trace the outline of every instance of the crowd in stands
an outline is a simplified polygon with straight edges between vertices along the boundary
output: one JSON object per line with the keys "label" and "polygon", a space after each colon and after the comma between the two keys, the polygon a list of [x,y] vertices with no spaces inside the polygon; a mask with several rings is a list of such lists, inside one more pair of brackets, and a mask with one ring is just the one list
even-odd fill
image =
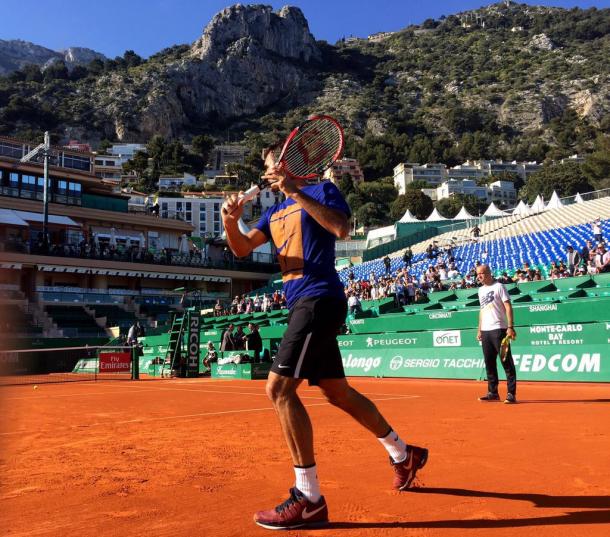
{"label": "crowd in stands", "polygon": [[223,304],[220,299],[217,300],[213,312],[216,317],[229,315],[246,314],[257,312],[265,312],[287,308],[285,293],[282,291],[276,290],[273,294],[265,293],[259,296],[258,292],[255,296],[240,295],[236,295],[230,304]]}
{"label": "crowd in stands", "polygon": [[[403,266],[394,272],[391,267],[391,260],[387,255],[383,260],[385,274],[379,275],[372,271],[367,279],[357,280],[351,270],[345,288],[349,312],[354,313],[361,309],[361,301],[394,297],[397,306],[408,305],[421,300],[429,293],[441,291],[473,288],[478,286],[476,278],[476,266],[489,263],[487,252],[483,251],[481,258],[465,275],[458,272],[452,243],[442,248],[435,242],[428,246],[424,262],[429,264],[418,279],[411,271],[412,251],[407,249],[403,257]],[[503,271],[497,280],[505,284],[543,280],[561,278],[589,275],[610,272],[610,254],[598,223],[593,223],[596,246],[589,240],[580,252],[568,244],[565,259],[552,262],[548,270],[543,272],[540,267],[532,267],[527,261],[511,275]]]}

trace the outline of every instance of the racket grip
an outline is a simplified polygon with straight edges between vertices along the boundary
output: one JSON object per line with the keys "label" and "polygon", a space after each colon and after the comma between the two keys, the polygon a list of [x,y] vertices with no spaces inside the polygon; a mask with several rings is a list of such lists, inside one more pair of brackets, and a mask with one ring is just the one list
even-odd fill
{"label": "racket grip", "polygon": [[244,192],[244,194],[239,198],[241,199],[245,202],[249,201],[255,198],[260,191],[261,190],[259,186],[255,185],[250,188]]}

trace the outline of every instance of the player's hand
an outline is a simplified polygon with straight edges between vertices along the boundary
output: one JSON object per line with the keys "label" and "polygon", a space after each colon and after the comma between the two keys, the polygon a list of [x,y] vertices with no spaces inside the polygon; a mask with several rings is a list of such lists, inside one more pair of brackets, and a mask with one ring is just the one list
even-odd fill
{"label": "player's hand", "polygon": [[244,195],[241,191],[237,194],[230,194],[226,195],[225,200],[222,206],[222,210],[221,210],[223,221],[228,221],[232,220],[237,221],[242,216],[244,200],[240,197]]}
{"label": "player's hand", "polygon": [[299,191],[294,180],[288,176],[281,166],[274,166],[269,168],[263,177],[266,180],[270,183],[271,188],[275,191],[279,190],[288,198],[295,193]]}
{"label": "player's hand", "polygon": [[478,330],[477,335],[476,337],[478,341],[482,341],[482,334],[480,330]]}
{"label": "player's hand", "polygon": [[508,328],[507,331],[507,337],[511,338],[511,340],[515,340],[516,338],[516,333],[514,329],[512,328]]}

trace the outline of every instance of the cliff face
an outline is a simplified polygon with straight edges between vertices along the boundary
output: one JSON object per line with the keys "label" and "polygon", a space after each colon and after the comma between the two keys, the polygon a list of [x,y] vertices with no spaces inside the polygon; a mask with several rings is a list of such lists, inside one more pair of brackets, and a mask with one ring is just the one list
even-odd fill
{"label": "cliff face", "polygon": [[[156,133],[171,137],[188,128],[210,120],[222,120],[251,115],[287,96],[306,91],[310,85],[306,72],[307,65],[320,63],[321,55],[301,10],[293,7],[285,7],[275,13],[270,7],[238,5],[225,9],[216,15],[204,30],[202,37],[197,40],[180,60],[167,64],[159,71],[149,71],[136,83],[138,95],[145,94],[144,100],[138,98],[126,109],[127,113],[139,107],[140,113],[134,122],[129,114],[115,116],[113,135],[119,138],[136,133],[145,139]],[[111,84],[106,78],[98,82],[99,91],[111,91],[117,100],[131,99],[122,85]]]}
{"label": "cliff face", "polygon": [[43,68],[53,62],[58,61],[64,61],[69,69],[75,65],[82,64],[86,64],[96,58],[104,60],[105,56],[102,54],[87,48],[77,47],[72,47],[60,52],[55,51],[23,40],[0,40],[0,76],[4,76],[29,64],[33,64],[38,65]]}
{"label": "cliff face", "polygon": [[[421,27],[413,27],[372,39],[351,39],[332,46],[315,40],[300,9],[288,6],[276,11],[267,5],[237,5],[224,9],[212,19],[195,42],[161,51],[139,65],[94,68],[77,80],[10,81],[0,78],[0,134],[13,134],[26,129],[50,130],[94,143],[104,138],[145,142],[157,133],[167,138],[184,137],[203,132],[218,133],[229,127],[258,129],[283,128],[282,119],[288,112],[300,117],[317,110],[339,116],[352,137],[404,134],[408,143],[418,136],[433,140],[444,137],[448,150],[460,144],[464,134],[482,131],[501,148],[519,145],[523,136],[552,145],[558,143],[558,123],[576,116],[575,127],[586,133],[607,132],[610,112],[610,10],[567,10],[501,2],[479,10],[449,16]],[[97,53],[84,49],[71,49],[60,54],[29,43],[0,41],[0,66],[17,65],[24,54],[40,64],[60,58],[69,63],[90,61]]]}

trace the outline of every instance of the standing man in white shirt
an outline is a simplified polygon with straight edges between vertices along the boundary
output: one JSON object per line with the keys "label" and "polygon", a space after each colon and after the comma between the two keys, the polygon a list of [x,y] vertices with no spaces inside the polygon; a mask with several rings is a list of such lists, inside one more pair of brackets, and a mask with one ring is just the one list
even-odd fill
{"label": "standing man in white shirt", "polygon": [[[494,280],[488,265],[481,265],[476,268],[477,280],[481,285],[478,292],[481,309],[480,310],[477,339],[482,342],[482,348],[485,360],[488,384],[488,393],[478,399],[485,402],[499,401],[498,384],[497,358],[500,353],[502,341],[507,336],[514,340],[516,336],[513,319],[513,311],[509,296],[503,284]],[[503,403],[512,404],[517,403],[516,394],[516,371],[510,347],[502,363],[506,374],[507,382],[507,396]]]}

